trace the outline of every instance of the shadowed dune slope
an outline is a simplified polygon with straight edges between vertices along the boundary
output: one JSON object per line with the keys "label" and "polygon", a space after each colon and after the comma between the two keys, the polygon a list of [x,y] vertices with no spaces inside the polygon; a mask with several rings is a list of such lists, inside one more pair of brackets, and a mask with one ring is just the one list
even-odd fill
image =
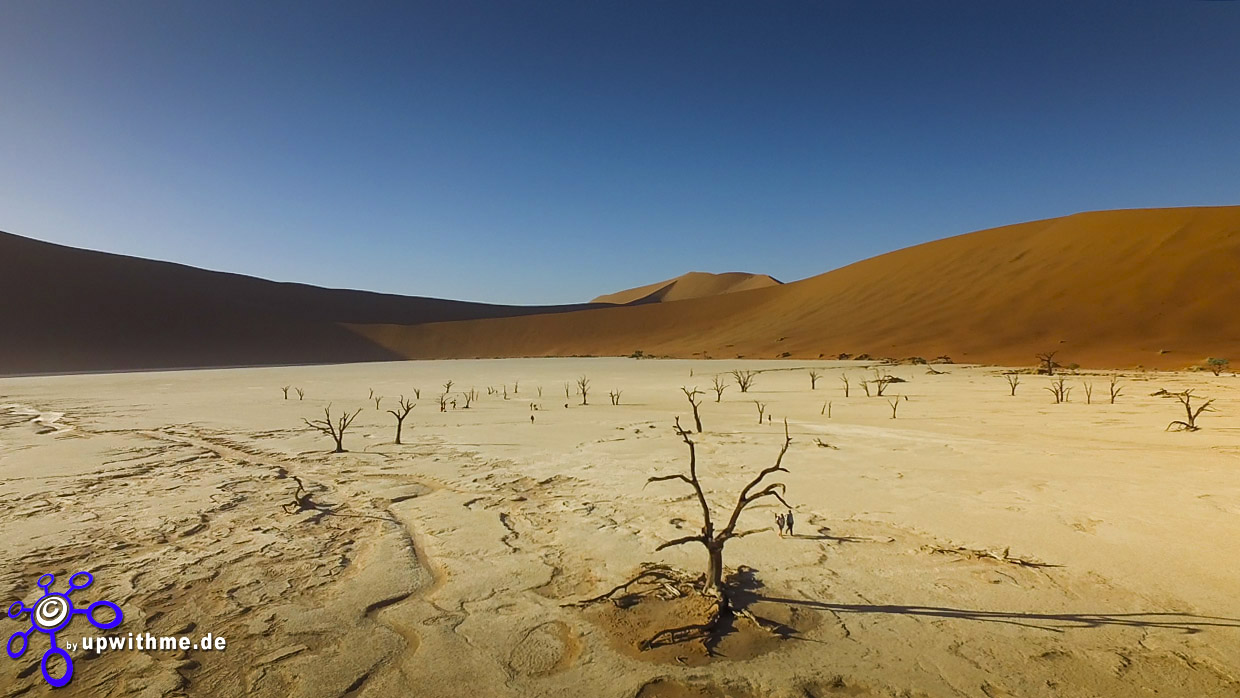
{"label": "shadowed dune slope", "polygon": [[1032,364],[1035,352],[1058,349],[1060,360],[1098,367],[1184,367],[1214,355],[1240,360],[1240,206],[1091,212],[985,230],[899,250],[798,282],[715,296],[550,315],[427,324],[410,328],[392,325],[354,326],[356,331],[398,355],[413,358],[581,355],[623,355],[639,349],[655,355],[765,358],[784,355],[807,358],[845,353],[892,357],[949,355],[956,361]]}
{"label": "shadowed dune slope", "polygon": [[591,303],[632,304],[655,302],[666,302],[718,295],[734,292],[779,285],[782,283],[769,275],[734,272],[717,274],[701,272],[691,272],[681,276],[664,281],[597,297]]}
{"label": "shadowed dune slope", "polygon": [[276,282],[162,262],[72,248],[0,232],[0,374],[395,360],[401,356],[344,327],[341,323],[414,323],[567,311],[591,306],[515,307],[322,288],[300,284]]}

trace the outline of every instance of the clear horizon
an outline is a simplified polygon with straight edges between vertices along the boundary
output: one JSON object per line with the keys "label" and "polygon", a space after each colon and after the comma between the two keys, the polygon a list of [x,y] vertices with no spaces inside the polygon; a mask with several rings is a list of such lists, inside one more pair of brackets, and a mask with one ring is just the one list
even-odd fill
{"label": "clear horizon", "polygon": [[0,230],[51,242],[284,281],[403,294],[513,304],[571,303],[693,271],[747,271],[792,282],[902,247],[981,229],[1099,209],[1240,204],[1240,94],[1230,68],[1240,64],[1240,3],[1199,1],[1099,7],[1064,2],[995,7],[988,3],[788,3],[760,8],[738,3],[473,3],[345,6],[322,4],[11,3],[0,6],[0,154]]}

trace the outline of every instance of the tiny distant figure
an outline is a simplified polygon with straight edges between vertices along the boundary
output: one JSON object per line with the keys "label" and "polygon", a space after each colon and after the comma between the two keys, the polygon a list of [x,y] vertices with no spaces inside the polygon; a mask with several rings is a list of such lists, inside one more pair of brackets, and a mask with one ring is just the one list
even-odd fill
{"label": "tiny distant figure", "polygon": [[771,424],[772,417],[768,414],[767,416],[768,424]]}
{"label": "tiny distant figure", "polygon": [[454,400],[450,402],[453,410],[457,409],[457,402],[458,401]]}
{"label": "tiny distant figure", "polygon": [[785,529],[785,523],[786,519],[784,514],[776,514],[776,522],[780,536],[783,537]]}
{"label": "tiny distant figure", "polygon": [[530,420],[532,424],[535,422],[535,416],[531,414],[530,416]]}
{"label": "tiny distant figure", "polygon": [[784,517],[786,529],[789,536],[794,535],[793,530],[794,522],[794,518],[793,513],[790,509]]}
{"label": "tiny distant figure", "polygon": [[567,409],[569,406],[569,404],[567,403],[565,403],[563,407]]}

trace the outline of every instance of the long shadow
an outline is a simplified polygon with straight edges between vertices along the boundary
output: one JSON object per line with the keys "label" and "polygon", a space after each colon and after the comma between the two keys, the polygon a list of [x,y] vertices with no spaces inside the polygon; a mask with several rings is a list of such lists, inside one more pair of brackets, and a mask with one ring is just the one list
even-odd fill
{"label": "long shadow", "polygon": [[1177,630],[1185,634],[1197,634],[1209,628],[1240,628],[1240,619],[1171,612],[1141,613],[1040,613],[979,610],[932,606],[827,603],[811,600],[769,596],[738,590],[735,603],[747,605],[760,602],[778,603],[837,613],[868,614],[889,614],[1009,624],[1060,633],[1070,630],[1107,627],[1159,628]]}

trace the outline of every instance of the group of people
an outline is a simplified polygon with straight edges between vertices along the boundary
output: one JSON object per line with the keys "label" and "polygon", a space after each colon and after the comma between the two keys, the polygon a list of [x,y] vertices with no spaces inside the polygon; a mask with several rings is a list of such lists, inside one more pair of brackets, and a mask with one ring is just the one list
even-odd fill
{"label": "group of people", "polygon": [[793,512],[789,509],[786,514],[782,513],[776,515],[776,523],[781,537],[788,535],[794,535],[793,531],[794,521]]}

